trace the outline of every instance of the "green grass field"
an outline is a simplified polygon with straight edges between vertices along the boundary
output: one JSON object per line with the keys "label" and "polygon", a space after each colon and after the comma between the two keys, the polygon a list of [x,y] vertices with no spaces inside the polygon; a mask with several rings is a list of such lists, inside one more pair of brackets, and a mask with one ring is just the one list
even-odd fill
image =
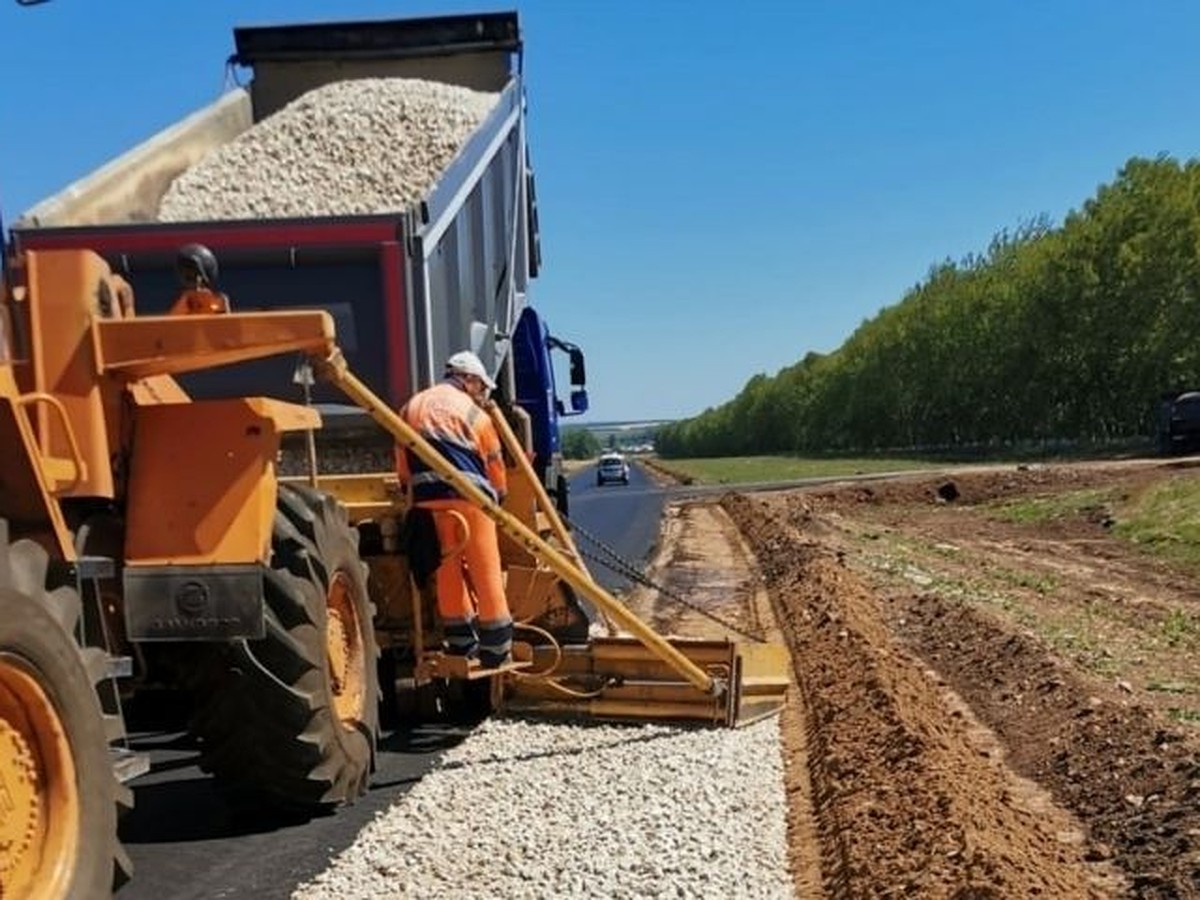
{"label": "green grass field", "polygon": [[1186,476],[1170,479],[1156,485],[1152,489],[1114,504],[1114,533],[1163,557],[1192,569],[1200,571],[1200,476]]}
{"label": "green grass field", "polygon": [[907,459],[871,458],[812,458],[772,456],[655,460],[655,465],[700,484],[742,484],[822,477],[834,477],[939,468],[944,468],[946,463]]}
{"label": "green grass field", "polygon": [[1019,523],[1033,523],[1084,515],[1103,515],[1112,520],[1112,533],[1118,537],[1136,544],[1151,553],[1200,572],[1200,476],[1189,475],[1167,479],[1147,490],[1130,496],[1115,490],[1085,490],[1044,497],[1032,498],[997,504],[992,513],[998,518]]}

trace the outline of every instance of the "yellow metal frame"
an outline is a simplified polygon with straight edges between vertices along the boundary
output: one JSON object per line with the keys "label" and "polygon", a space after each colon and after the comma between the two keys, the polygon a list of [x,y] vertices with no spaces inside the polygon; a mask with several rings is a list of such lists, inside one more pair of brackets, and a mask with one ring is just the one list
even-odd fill
{"label": "yellow metal frame", "polygon": [[127,565],[203,565],[266,562],[275,514],[277,487],[274,464],[283,433],[317,426],[320,420],[316,410],[263,397],[140,406],[134,413],[134,446],[126,508],[125,560]]}
{"label": "yellow metal frame", "polygon": [[[351,475],[318,473],[317,484],[321,490],[336,498],[347,510],[351,523],[401,513],[407,505],[401,493],[398,476],[394,471]],[[308,476],[287,476],[279,479],[281,483],[304,484],[312,483]]]}
{"label": "yellow metal frame", "polygon": [[[79,480],[75,492],[111,497],[110,442],[120,419],[115,399],[127,388],[134,401],[140,433],[130,489],[130,510],[156,507],[155,532],[183,535],[183,546],[165,542],[133,522],[126,538],[128,563],[228,563],[261,559],[268,545],[276,482],[273,453],[282,431],[320,427],[312,409],[255,398],[227,402],[223,439],[255,438],[253,452],[234,451],[241,464],[203,477],[187,497],[169,483],[198,477],[212,460],[195,459],[195,471],[179,466],[180,454],[192,453],[187,437],[202,432],[194,418],[203,405],[191,403],[169,376],[288,353],[310,355],[321,374],[370,415],[400,445],[410,450],[456,490],[492,518],[505,536],[598,607],[608,620],[644,646],[648,654],[730,716],[737,716],[742,691],[738,684],[748,662],[757,660],[769,669],[779,663],[765,652],[725,642],[729,661],[707,666],[690,645],[685,650],[661,637],[594,581],[580,561],[571,537],[521,451],[512,454],[541,507],[530,524],[495,502],[463,476],[348,369],[336,344],[333,318],[323,310],[170,317],[102,317],[86,287],[108,278],[111,289],[122,287],[94,253],[27,254],[33,271],[29,291],[40,299],[29,312],[54,347],[44,376],[23,389],[37,395],[27,400],[6,396],[14,411],[49,394],[57,397],[73,383],[83,391],[56,421],[41,416],[48,450],[31,458],[48,521],[57,535],[63,557],[72,558],[54,486]],[[368,475],[320,480],[345,503],[356,520],[393,511],[400,502],[384,476]],[[506,446],[517,443],[507,423],[493,410]],[[186,520],[169,529],[160,522],[163,509]],[[537,533],[545,518],[561,549]],[[67,312],[60,328],[47,311],[60,305]],[[74,301],[55,304],[45,299],[49,291],[60,298],[74,293]],[[18,428],[30,425],[18,414]],[[65,445],[69,458],[56,450]]]}
{"label": "yellow metal frame", "polygon": [[401,445],[410,450],[457,491],[459,495],[475,504],[497,523],[497,527],[544,562],[577,591],[595,603],[612,621],[628,632],[696,689],[716,697],[728,697],[730,679],[727,675],[705,671],[592,580],[589,573],[494,501],[478,487],[445,461],[433,446],[429,443],[349,370],[339,349],[332,348],[325,358],[316,361],[319,373],[363,409]]}

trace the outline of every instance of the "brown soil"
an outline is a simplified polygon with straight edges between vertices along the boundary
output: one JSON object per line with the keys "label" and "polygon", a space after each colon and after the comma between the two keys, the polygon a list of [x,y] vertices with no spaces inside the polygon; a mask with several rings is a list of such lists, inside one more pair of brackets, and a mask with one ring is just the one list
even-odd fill
{"label": "brown soil", "polygon": [[[796,688],[783,723],[791,818],[791,856],[798,896],[959,898],[1200,897],[1200,638],[1185,624],[1200,621],[1200,593],[1193,577],[1112,535],[1112,512],[1101,500],[1053,521],[1017,524],[998,518],[992,500],[1097,489],[1099,498],[1132,494],[1158,479],[1196,476],[1162,465],[1081,465],[1040,467],[861,483],[829,488],[726,497],[673,509],[659,575],[684,596],[718,598],[711,610],[746,631],[773,633],[791,648]],[[661,627],[680,633],[714,633],[696,613],[644,596],[636,599]]]}

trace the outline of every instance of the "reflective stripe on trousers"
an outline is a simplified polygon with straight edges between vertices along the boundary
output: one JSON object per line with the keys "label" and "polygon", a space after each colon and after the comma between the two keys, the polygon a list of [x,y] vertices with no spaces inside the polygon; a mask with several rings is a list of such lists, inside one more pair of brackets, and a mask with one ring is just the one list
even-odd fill
{"label": "reflective stripe on trousers", "polygon": [[479,656],[481,663],[487,666],[500,664],[508,657],[512,650],[513,623],[510,617],[499,621],[486,621],[481,618],[478,624],[479,648]]}
{"label": "reflective stripe on trousers", "polygon": [[442,623],[444,637],[448,652],[452,655],[471,657],[477,655],[479,648],[479,641],[476,631],[472,622],[459,619],[444,619]]}

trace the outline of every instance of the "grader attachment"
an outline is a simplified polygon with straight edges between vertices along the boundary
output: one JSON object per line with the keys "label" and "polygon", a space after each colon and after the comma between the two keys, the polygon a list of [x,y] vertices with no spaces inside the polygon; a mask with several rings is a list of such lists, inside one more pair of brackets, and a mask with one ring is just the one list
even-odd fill
{"label": "grader attachment", "polygon": [[593,638],[585,644],[563,646],[552,640],[514,650],[514,670],[508,673],[501,704],[514,711],[595,716],[605,718],[699,721],[735,727],[781,710],[789,682],[786,650],[778,645],[663,638],[591,578],[550,502],[539,507],[552,521],[554,534],[565,537],[562,550],[494,501],[444,460],[437,451],[350,371],[335,347],[322,359],[314,359],[320,374],[371,416],[400,445],[412,451],[460,494],[483,510],[509,538],[517,542],[566,585],[593,604],[623,637]]}
{"label": "grader attachment", "polygon": [[532,648],[533,669],[516,675],[502,705],[509,712],[551,716],[584,716],[602,719],[694,722],[733,727],[748,724],[780,711],[788,687],[786,650],[778,645],[737,643],[730,641],[671,639],[668,644],[694,665],[722,684],[724,690],[705,692],[682,679],[679,673],[639,641],[625,637],[593,638],[587,645],[559,647],[549,646]]}

